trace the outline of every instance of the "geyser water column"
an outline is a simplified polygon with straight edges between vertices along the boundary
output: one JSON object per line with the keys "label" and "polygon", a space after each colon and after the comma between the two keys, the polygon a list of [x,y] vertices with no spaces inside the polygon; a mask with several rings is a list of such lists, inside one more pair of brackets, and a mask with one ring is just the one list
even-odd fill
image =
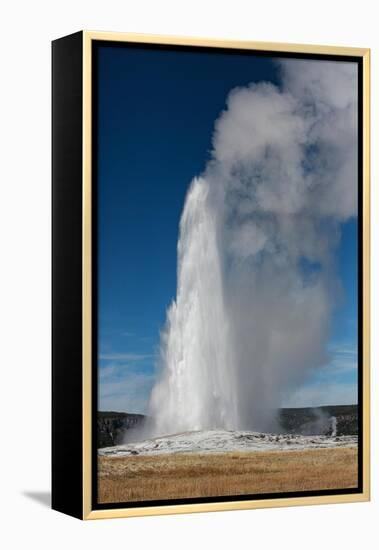
{"label": "geyser water column", "polygon": [[208,181],[201,178],[193,181],[188,192],[180,224],[180,237],[178,245],[178,275],[177,297],[168,310],[166,330],[162,334],[162,355],[163,369],[162,378],[153,391],[150,406],[158,433],[171,433],[190,429],[195,430],[220,426],[231,428],[236,425],[237,417],[235,378],[232,371],[233,363],[233,349],[230,345],[229,317],[225,308],[223,292],[223,266],[218,241],[219,234],[217,212],[212,206]]}
{"label": "geyser water column", "polygon": [[274,429],[275,415],[284,395],[301,384],[313,369],[325,364],[331,314],[339,286],[333,259],[339,239],[340,224],[356,215],[357,193],[357,78],[355,65],[341,62],[289,60],[277,63],[282,76],[281,88],[265,82],[230,91],[227,107],[215,124],[212,158],[202,175],[191,183],[182,213],[178,246],[177,294],[167,313],[167,322],[161,337],[161,374],[151,394],[149,413],[154,421],[154,434],[161,434],[212,428],[266,430]]}

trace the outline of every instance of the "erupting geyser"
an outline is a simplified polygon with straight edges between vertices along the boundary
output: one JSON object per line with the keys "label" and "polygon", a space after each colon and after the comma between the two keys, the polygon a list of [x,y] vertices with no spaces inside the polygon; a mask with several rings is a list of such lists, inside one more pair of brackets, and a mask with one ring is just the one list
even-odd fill
{"label": "erupting geyser", "polygon": [[161,374],[150,398],[149,413],[154,420],[155,435],[202,429],[245,429],[267,431],[274,428],[276,410],[290,391],[304,381],[312,370],[325,363],[331,313],[339,287],[333,263],[333,252],[338,242],[340,224],[356,214],[357,142],[357,73],[353,64],[313,61],[290,60],[278,62],[281,78],[280,88],[266,82],[232,90],[227,101],[227,107],[215,124],[212,157],[203,174],[191,182],[181,219],[178,251],[177,294],[167,313],[167,323],[161,338]]}

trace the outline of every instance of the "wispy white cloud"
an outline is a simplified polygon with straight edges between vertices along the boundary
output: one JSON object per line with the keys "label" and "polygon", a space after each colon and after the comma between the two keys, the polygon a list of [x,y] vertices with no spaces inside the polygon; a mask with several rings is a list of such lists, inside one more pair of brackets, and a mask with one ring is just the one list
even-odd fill
{"label": "wispy white cloud", "polygon": [[130,364],[111,363],[103,366],[99,369],[99,379],[101,384],[105,380],[114,379],[115,377],[124,376],[129,372],[130,368]]}
{"label": "wispy white cloud", "polygon": [[346,384],[323,382],[302,387],[283,400],[283,407],[314,407],[328,405],[345,405],[356,404],[358,399],[357,385],[353,383],[344,383]]}
{"label": "wispy white cloud", "polygon": [[140,336],[139,339],[142,342],[150,342],[154,339],[150,336]]}
{"label": "wispy white cloud", "polygon": [[153,365],[155,356],[151,353],[129,352],[116,352],[108,350],[99,354],[100,365],[98,370],[99,390],[99,410],[124,411],[134,413],[142,413],[146,412],[146,406],[155,378]]}
{"label": "wispy white cloud", "polygon": [[331,353],[333,353],[339,355],[353,356],[356,357],[357,355],[357,348],[356,346],[349,343],[343,343],[341,344],[332,346],[329,348]]}
{"label": "wispy white cloud", "polygon": [[151,354],[129,353],[101,353],[98,358],[102,360],[117,361],[140,361],[151,358],[154,356]]}
{"label": "wispy white cloud", "polygon": [[[155,378],[153,373],[139,372],[130,372],[126,368],[117,379],[110,375],[105,377],[99,386],[99,410],[103,410],[136,413],[145,413],[148,400]],[[107,374],[110,374],[110,369]]]}
{"label": "wispy white cloud", "polygon": [[314,370],[308,379],[301,385],[285,393],[282,402],[283,406],[296,407],[353,404],[357,403],[357,380],[358,372],[357,351],[356,346],[349,343],[333,344],[329,349],[329,355],[330,359],[325,365]]}
{"label": "wispy white cloud", "polygon": [[355,345],[345,343],[340,345],[331,347],[330,350],[330,360],[328,364],[324,366],[321,370],[328,374],[334,374],[336,375],[341,374],[356,373],[358,365],[357,353],[357,349]]}

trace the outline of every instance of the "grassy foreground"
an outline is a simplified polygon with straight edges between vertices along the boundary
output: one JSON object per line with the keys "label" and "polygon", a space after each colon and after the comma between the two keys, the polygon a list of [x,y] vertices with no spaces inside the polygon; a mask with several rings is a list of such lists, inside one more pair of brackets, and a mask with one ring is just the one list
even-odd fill
{"label": "grassy foreground", "polygon": [[219,454],[179,454],[152,456],[124,457],[98,457],[98,479],[99,503],[111,503],[135,501],[250,494],[346,488],[356,488],[358,471],[357,450],[353,448],[337,448],[299,451],[275,452],[231,452]]}

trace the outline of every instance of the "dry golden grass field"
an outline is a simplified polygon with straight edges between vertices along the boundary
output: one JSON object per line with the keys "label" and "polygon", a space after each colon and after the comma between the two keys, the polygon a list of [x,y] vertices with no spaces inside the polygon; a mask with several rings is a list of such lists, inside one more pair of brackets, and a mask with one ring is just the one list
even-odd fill
{"label": "dry golden grass field", "polygon": [[336,448],[299,451],[276,452],[229,452],[221,454],[170,454],[156,456],[98,457],[99,476],[98,481],[99,503],[114,503],[121,502],[251,494],[348,488],[357,487],[358,462],[356,448]]}

